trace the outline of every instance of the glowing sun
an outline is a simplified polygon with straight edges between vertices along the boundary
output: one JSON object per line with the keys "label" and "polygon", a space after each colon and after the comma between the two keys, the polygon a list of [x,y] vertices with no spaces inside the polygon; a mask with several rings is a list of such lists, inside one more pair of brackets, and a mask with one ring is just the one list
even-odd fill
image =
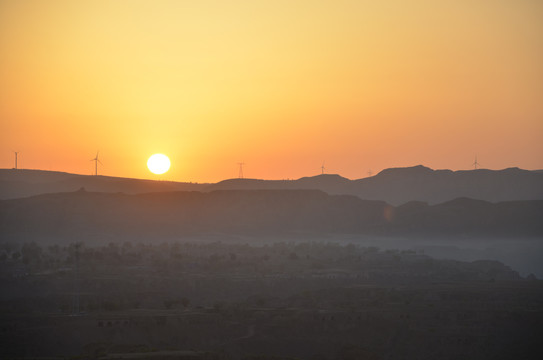
{"label": "glowing sun", "polygon": [[147,162],[147,165],[150,171],[155,174],[162,174],[168,171],[170,167],[170,162],[169,158],[165,155],[161,154],[155,154],[151,156],[150,156]]}

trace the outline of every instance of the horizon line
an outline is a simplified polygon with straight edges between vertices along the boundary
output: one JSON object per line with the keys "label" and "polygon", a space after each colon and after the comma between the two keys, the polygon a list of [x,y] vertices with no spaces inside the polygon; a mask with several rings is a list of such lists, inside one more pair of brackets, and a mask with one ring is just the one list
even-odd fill
{"label": "horizon line", "polygon": [[156,179],[109,175],[103,174],[100,175],[84,174],[59,170],[34,169],[26,168],[0,168],[0,171],[6,170],[9,171],[37,171],[53,173],[61,173],[79,176],[83,176],[102,177],[148,181],[161,182],[185,183],[194,184],[213,184],[231,180],[242,181],[244,180],[249,181],[253,180],[264,181],[295,181],[306,178],[313,178],[327,176],[337,176],[352,181],[371,178],[376,176],[387,170],[416,168],[419,167],[428,169],[432,171],[468,172],[477,171],[502,171],[512,169],[516,169],[526,171],[543,171],[543,169],[524,169],[517,166],[510,167],[499,169],[480,168],[476,169],[463,169],[459,170],[445,169],[434,169],[424,165],[420,164],[419,165],[394,167],[386,168],[373,175],[359,178],[348,178],[337,173],[328,173],[303,176],[298,178],[275,179],[253,178],[225,178],[221,180],[213,182],[184,181],[180,180]]}

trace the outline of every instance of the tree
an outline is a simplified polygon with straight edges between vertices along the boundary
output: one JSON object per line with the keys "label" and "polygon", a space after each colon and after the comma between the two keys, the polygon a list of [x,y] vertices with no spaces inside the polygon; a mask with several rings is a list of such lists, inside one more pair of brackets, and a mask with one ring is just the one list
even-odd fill
{"label": "tree", "polygon": [[30,243],[25,243],[22,248],[21,250],[22,258],[23,263],[28,264],[32,262],[34,263],[38,263],[41,261],[41,257],[43,252],[42,248],[34,242]]}

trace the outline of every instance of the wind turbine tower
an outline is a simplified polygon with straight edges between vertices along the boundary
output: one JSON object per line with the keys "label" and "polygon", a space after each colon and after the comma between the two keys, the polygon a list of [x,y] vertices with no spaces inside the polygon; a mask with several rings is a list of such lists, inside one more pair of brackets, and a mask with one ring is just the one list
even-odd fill
{"label": "wind turbine tower", "polygon": [[325,168],[324,163],[323,161],[321,168],[321,174],[324,174]]}
{"label": "wind turbine tower", "polygon": [[99,152],[98,151],[94,159],[89,160],[95,162],[95,176],[97,176],[97,167],[98,163],[99,163],[103,165],[99,159],[98,156]]}
{"label": "wind turbine tower", "polygon": [[242,179],[244,178],[243,171],[243,165],[245,165],[245,163],[241,162],[237,164],[239,165],[239,167],[238,178]]}
{"label": "wind turbine tower", "polygon": [[17,170],[18,168],[18,154],[19,152],[14,151],[15,157],[15,165],[14,169]]}

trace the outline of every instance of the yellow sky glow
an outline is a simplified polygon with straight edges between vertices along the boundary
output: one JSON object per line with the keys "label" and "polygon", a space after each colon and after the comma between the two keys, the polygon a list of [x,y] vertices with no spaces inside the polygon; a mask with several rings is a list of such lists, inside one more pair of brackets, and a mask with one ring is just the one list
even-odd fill
{"label": "yellow sky glow", "polygon": [[484,167],[498,169],[513,166],[530,169],[543,169],[543,1],[529,0],[304,1],[136,1],[59,1],[1,0],[0,5],[0,168],[13,167],[13,151],[20,151],[20,167],[92,174],[94,153],[99,150],[103,166],[98,172],[114,176],[152,178],[145,164],[149,156],[157,152],[169,155],[172,165],[167,180],[207,182],[238,176],[237,162],[245,162],[245,177],[276,179],[293,178],[318,174],[323,160],[328,172],[359,179],[387,167],[423,164],[434,168],[469,169],[475,155]]}

